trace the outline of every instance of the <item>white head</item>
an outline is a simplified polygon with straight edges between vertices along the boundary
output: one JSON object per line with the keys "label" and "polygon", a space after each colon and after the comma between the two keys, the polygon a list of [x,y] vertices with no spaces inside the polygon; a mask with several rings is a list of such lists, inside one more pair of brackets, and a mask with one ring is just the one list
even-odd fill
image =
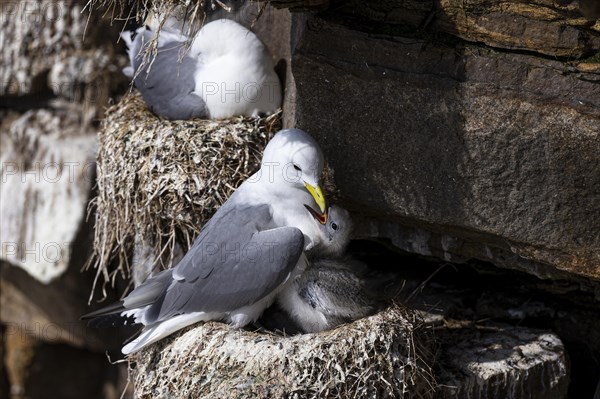
{"label": "white head", "polygon": [[286,129],[278,132],[270,141],[265,149],[261,165],[260,180],[272,183],[275,191],[279,187],[307,189],[323,213],[326,208],[325,199],[319,184],[324,164],[324,160],[322,152],[316,141],[304,131],[297,129]]}

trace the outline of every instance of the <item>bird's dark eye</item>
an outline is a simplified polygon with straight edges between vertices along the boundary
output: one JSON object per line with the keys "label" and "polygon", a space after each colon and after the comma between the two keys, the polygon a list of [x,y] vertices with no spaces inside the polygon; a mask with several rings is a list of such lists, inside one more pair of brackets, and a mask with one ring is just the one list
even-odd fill
{"label": "bird's dark eye", "polygon": [[294,164],[293,166],[295,170],[300,171],[301,171],[301,169],[298,165]]}
{"label": "bird's dark eye", "polygon": [[338,230],[339,227],[336,223],[332,222],[331,226],[333,230]]}

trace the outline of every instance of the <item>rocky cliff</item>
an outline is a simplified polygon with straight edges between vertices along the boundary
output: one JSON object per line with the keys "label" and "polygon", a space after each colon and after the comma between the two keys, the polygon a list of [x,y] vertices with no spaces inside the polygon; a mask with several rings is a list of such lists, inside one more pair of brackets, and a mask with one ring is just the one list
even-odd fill
{"label": "rocky cliff", "polygon": [[99,15],[92,16],[84,10],[85,1],[45,1],[3,2],[0,6],[0,167],[2,178],[0,193],[0,329],[2,333],[0,379],[0,397],[106,397],[118,397],[124,379],[118,370],[107,363],[104,351],[119,342],[120,338],[89,329],[78,319],[86,310],[93,274],[80,272],[91,253],[93,226],[87,219],[95,181],[95,157],[97,146],[98,119],[115,94],[126,89],[120,70],[125,58],[117,53],[114,43],[119,32]]}
{"label": "rocky cliff", "polygon": [[454,261],[476,258],[502,266],[526,271],[542,278],[583,276],[595,279],[600,277],[600,208],[598,204],[600,181],[600,43],[600,26],[586,2],[562,4],[553,1],[525,2],[427,2],[395,1],[389,2],[347,2],[303,24],[301,34],[296,35],[291,65],[295,91],[287,122],[307,130],[319,139],[334,170],[341,171],[335,176],[345,204],[373,220],[363,235],[385,237],[402,249]]}
{"label": "rocky cliff", "polygon": [[[438,354],[434,370],[440,395],[447,397],[592,398],[600,376],[598,335],[600,286],[600,5],[594,0],[489,1],[423,0],[275,0],[266,9],[236,15],[254,28],[285,66],[284,125],[305,129],[318,140],[333,171],[340,203],[353,211],[357,238],[385,244],[370,253],[370,263],[407,272],[407,303],[419,312],[438,340],[426,348]],[[0,331],[4,335],[0,347],[4,367],[0,373],[0,397],[42,397],[119,396],[124,377],[103,358],[104,347],[116,348],[122,337],[88,329],[76,320],[85,311],[94,275],[79,272],[92,253],[92,224],[86,217],[94,194],[96,137],[105,108],[128,90],[119,69],[125,64],[123,48],[115,44],[121,27],[103,19],[104,10],[83,10],[84,1],[38,1],[1,3],[0,113],[1,171]],[[231,332],[225,327],[211,324],[190,330],[141,354],[134,379],[138,396],[150,397],[176,382],[187,390],[196,389],[202,377],[188,371],[183,360],[192,358],[197,371],[208,369],[189,349],[189,341],[210,333],[211,338],[248,340],[244,348],[262,348],[261,334]],[[236,390],[271,388],[259,364]],[[292,342],[301,353],[307,339],[317,345],[322,336],[272,339],[277,345]],[[239,370],[242,350],[237,347],[225,366]],[[185,1],[153,2],[160,7],[177,3],[197,11],[200,3]],[[355,332],[350,324],[328,335],[336,337]],[[289,393],[297,380],[282,381],[276,388]],[[397,386],[380,392],[398,392],[406,386],[395,371]],[[55,360],[68,358],[69,368],[52,370]],[[126,16],[130,2],[112,2]],[[281,376],[285,361],[267,372]],[[331,357],[325,352],[319,362],[335,365]],[[359,334],[354,343],[368,342],[368,334]],[[216,379],[210,383],[227,385],[234,379]],[[140,11],[143,2],[134,2],[133,12]],[[46,385],[68,379],[72,384]],[[425,265],[419,255],[435,262]],[[174,350],[186,350],[182,359]]]}

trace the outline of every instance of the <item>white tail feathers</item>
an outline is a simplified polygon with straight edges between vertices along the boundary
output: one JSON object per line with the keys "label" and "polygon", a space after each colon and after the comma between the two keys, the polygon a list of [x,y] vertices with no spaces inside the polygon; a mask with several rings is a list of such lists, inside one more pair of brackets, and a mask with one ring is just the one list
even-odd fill
{"label": "white tail feathers", "polygon": [[143,348],[164,338],[181,329],[201,321],[217,320],[223,317],[215,313],[196,312],[192,313],[179,315],[167,320],[145,327],[141,334],[122,348],[122,353],[126,355],[136,352]]}

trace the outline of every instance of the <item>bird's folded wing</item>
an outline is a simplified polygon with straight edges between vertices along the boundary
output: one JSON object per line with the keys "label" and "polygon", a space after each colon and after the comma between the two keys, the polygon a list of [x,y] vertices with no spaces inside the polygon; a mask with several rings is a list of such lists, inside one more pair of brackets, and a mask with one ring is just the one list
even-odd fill
{"label": "bird's folded wing", "polygon": [[155,58],[150,57],[147,64],[138,72],[144,57],[145,48],[152,38],[152,33],[148,31],[143,31],[133,40],[132,49],[138,49],[138,54],[130,53],[131,62],[135,75],[135,85],[142,95],[151,110],[157,114],[173,120],[188,119],[196,117],[208,117],[208,110],[203,99],[193,92],[195,88],[195,74],[199,66],[199,59],[190,56],[186,51],[185,42],[178,40],[174,37],[165,37],[168,32],[161,32],[158,50]]}
{"label": "bird's folded wing", "polygon": [[173,271],[173,280],[162,299],[156,302],[147,314],[156,316],[156,321],[164,320],[178,314],[193,312],[223,312],[232,311],[254,303],[272,292],[287,279],[302,255],[304,243],[303,233],[296,227],[282,227],[272,228],[269,207],[265,205],[259,206],[237,205],[233,202],[225,204],[204,228],[201,235],[190,250]]}
{"label": "bird's folded wing", "polygon": [[168,269],[163,271],[162,271],[155,275],[148,278],[144,283],[137,287],[130,293],[127,296],[123,301],[123,305],[125,309],[132,309],[139,308],[150,305],[163,295],[166,289],[170,284],[172,280],[172,269]]}

